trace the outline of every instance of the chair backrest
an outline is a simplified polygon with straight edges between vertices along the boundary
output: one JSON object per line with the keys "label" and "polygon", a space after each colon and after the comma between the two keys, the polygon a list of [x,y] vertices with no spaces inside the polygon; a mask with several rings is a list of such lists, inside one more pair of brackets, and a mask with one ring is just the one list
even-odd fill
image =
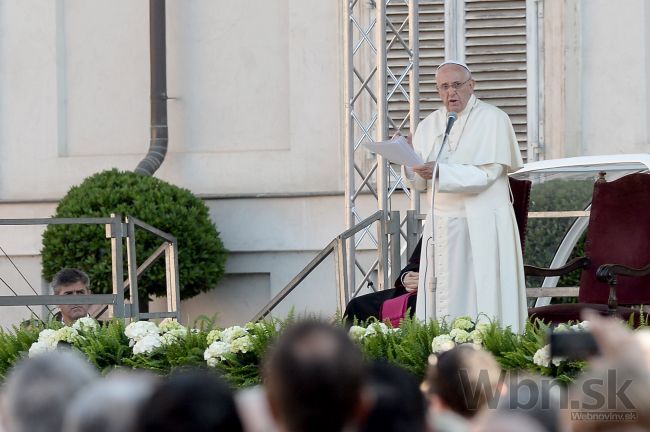
{"label": "chair backrest", "polygon": [[[592,203],[585,246],[585,255],[591,259],[591,267],[582,271],[580,283],[579,302],[607,304],[609,289],[607,284],[596,279],[596,271],[601,264],[621,264],[635,268],[640,268],[650,263],[650,174],[635,173],[610,182],[599,180],[594,184]],[[622,305],[650,305],[650,276],[634,278],[619,276],[617,289],[618,303]]]}
{"label": "chair backrest", "polygon": [[521,245],[522,253],[523,254],[525,250],[525,243],[527,227],[529,206],[530,202],[530,194],[532,182],[528,180],[520,180],[509,177],[510,189],[512,193],[512,202],[519,233]]}

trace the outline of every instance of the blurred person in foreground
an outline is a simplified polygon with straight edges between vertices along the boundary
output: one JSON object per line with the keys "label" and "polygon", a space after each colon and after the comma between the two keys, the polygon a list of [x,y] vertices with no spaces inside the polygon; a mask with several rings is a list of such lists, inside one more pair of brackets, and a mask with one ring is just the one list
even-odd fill
{"label": "blurred person in foreground", "polygon": [[242,424],[235,403],[232,390],[224,380],[213,371],[201,369],[189,369],[173,373],[161,383],[141,406],[135,424],[134,432],[177,432],[181,431],[204,432],[242,432]]}
{"label": "blurred person in foreground", "polygon": [[265,356],[263,375],[271,412],[280,430],[284,432],[333,432],[356,430],[365,416],[367,402],[362,391],[366,373],[364,361],[360,350],[352,341],[343,329],[321,322],[309,320],[297,323],[285,330]]}
{"label": "blurred person in foreground", "polygon": [[461,345],[430,358],[426,379],[423,386],[429,400],[429,411],[431,415],[431,425],[435,431],[448,432],[465,431],[469,430],[469,421],[480,412],[488,408],[495,408],[502,391],[504,377],[501,369],[495,359],[489,352],[481,350],[469,345]]}
{"label": "blurred person in foreground", "polygon": [[69,350],[62,350],[40,354],[35,357],[26,359],[18,363],[10,372],[4,386],[4,394],[2,414],[6,432],[57,432],[61,431],[66,410],[77,393],[94,382],[99,377],[96,369],[81,356]]}
{"label": "blurred person in foreground", "polygon": [[384,361],[373,361],[368,368],[368,378],[366,386],[371,403],[369,412],[359,432],[373,432],[377,431],[390,432],[423,432],[427,431],[426,420],[426,405],[424,397],[420,389],[419,381],[410,373],[400,367]]}
{"label": "blurred person in foreground", "polygon": [[119,370],[112,373],[105,378],[94,382],[87,387],[79,391],[66,412],[63,431],[68,432],[134,432],[134,424],[139,408],[151,394],[157,381],[157,377],[143,371],[125,371]]}
{"label": "blurred person in foreground", "polygon": [[594,335],[600,354],[590,359],[588,368],[570,387],[570,404],[566,414],[572,430],[577,432],[624,431],[631,432],[650,429],[650,345],[647,340],[648,336],[648,329],[642,329],[634,332],[617,319],[602,317],[591,311],[585,310],[582,315],[583,319],[589,322],[589,331]]}

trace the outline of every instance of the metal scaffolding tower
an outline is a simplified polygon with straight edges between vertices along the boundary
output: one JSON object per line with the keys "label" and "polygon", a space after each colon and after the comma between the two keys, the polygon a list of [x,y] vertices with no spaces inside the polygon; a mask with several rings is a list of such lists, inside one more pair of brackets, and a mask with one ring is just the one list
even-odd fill
{"label": "metal scaffolding tower", "polygon": [[[351,228],[362,222],[361,199],[376,200],[376,206],[383,214],[374,233],[370,224],[354,237],[350,238],[346,247],[346,290],[344,302],[355,296],[367,283],[374,289],[373,272],[377,272],[378,289],[390,288],[390,275],[400,269],[400,236],[408,236],[401,230],[406,220],[400,221],[398,212],[391,212],[391,198],[396,190],[403,190],[411,200],[409,218],[413,218],[419,206],[419,197],[414,195],[405,187],[399,167],[391,166],[383,157],[370,154],[361,144],[368,142],[386,140],[395,132],[407,129],[414,131],[419,118],[418,69],[418,0],[346,0],[344,33],[345,63],[345,170],[346,227]],[[364,266],[357,257],[357,250],[364,240],[378,249],[377,258],[372,264]],[[400,117],[388,109],[391,101],[408,105],[408,112]]]}

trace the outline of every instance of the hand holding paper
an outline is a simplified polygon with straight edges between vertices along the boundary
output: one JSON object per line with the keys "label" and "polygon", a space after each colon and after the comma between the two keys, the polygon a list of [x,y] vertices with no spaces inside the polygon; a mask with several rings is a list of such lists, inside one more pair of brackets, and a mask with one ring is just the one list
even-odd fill
{"label": "hand holding paper", "polygon": [[411,145],[409,145],[405,137],[401,136],[397,136],[391,140],[364,144],[369,150],[381,155],[392,162],[411,167],[416,165],[420,165],[424,163],[420,157],[416,154]]}

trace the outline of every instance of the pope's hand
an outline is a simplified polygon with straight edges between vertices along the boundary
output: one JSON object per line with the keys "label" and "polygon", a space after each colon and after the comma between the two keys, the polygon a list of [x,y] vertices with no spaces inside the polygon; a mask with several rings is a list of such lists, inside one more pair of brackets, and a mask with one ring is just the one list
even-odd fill
{"label": "pope's hand", "polygon": [[421,165],[416,165],[412,167],[413,171],[422,177],[423,179],[428,180],[432,179],[434,166],[435,162],[431,161]]}

